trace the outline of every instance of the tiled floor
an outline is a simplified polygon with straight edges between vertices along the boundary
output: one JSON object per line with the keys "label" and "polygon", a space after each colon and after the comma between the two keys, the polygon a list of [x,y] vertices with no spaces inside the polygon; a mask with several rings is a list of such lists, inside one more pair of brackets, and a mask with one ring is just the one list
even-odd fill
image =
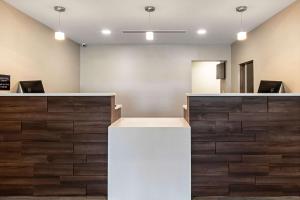
{"label": "tiled floor", "polygon": [[[106,200],[106,198],[102,197],[0,197],[0,200]],[[199,197],[201,198],[196,198],[192,200],[300,200],[300,197],[262,197],[258,198],[254,197],[249,198],[241,197]]]}

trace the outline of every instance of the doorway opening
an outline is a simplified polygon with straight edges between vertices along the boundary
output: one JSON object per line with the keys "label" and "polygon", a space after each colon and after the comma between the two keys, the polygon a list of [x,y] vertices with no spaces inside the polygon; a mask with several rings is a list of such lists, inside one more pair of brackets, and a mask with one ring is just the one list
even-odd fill
{"label": "doorway opening", "polygon": [[250,61],[240,64],[240,93],[254,93],[254,63],[253,61],[254,60]]}
{"label": "doorway opening", "polygon": [[192,93],[220,93],[224,92],[224,88],[223,84],[226,77],[226,61],[192,61]]}

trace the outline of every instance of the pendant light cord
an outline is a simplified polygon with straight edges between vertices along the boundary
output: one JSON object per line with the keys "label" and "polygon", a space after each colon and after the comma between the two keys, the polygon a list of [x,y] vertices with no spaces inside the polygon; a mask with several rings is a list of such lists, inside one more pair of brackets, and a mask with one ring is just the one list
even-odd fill
{"label": "pendant light cord", "polygon": [[244,31],[243,22],[243,16],[244,18],[243,14],[245,13],[241,12],[241,31]]}
{"label": "pendant light cord", "polygon": [[149,27],[151,30],[152,24],[151,17],[151,13],[149,11],[148,16],[148,21]]}
{"label": "pendant light cord", "polygon": [[59,12],[59,29],[61,29],[61,12]]}

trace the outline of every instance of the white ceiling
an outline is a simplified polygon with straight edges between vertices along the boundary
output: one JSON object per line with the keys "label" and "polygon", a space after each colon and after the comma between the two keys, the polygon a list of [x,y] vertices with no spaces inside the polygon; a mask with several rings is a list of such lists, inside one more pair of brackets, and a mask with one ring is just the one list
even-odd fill
{"label": "white ceiling", "polygon": [[[148,21],[148,16],[144,10],[144,6],[149,5],[153,5],[157,7],[157,11],[152,15],[152,28],[156,30],[164,29],[187,30],[187,34],[157,34],[154,43],[169,44],[230,44],[235,40],[236,34],[240,29],[240,17],[235,11],[236,6],[245,5],[250,6],[245,16],[245,27],[247,31],[250,31],[295,1],[296,0],[4,0],[23,12],[54,29],[58,29],[58,14],[52,9],[56,5],[62,5],[66,7],[67,11],[62,17],[62,26],[64,31],[68,37],[79,43],[85,42],[89,44],[95,43],[102,44],[122,43],[137,44],[150,43],[145,40],[144,34],[122,34],[122,30],[134,29],[136,30],[149,28]],[[103,28],[108,28],[112,30],[112,35],[108,37],[103,37],[99,31]],[[200,28],[205,28],[208,32],[206,36],[200,36],[195,33]]]}

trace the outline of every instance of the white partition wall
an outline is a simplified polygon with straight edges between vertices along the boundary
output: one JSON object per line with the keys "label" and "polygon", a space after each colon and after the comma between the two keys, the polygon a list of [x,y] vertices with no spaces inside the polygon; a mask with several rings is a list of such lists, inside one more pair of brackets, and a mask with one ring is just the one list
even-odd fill
{"label": "white partition wall", "polygon": [[113,124],[109,129],[108,156],[108,200],[191,200],[191,130],[189,125],[184,119],[178,118],[161,118],[151,119],[123,118]]}
{"label": "white partition wall", "polygon": [[191,92],[192,88],[192,61],[197,60],[227,60],[227,92],[230,92],[230,66],[231,52],[230,45],[162,45],[153,44],[149,45],[90,45],[86,48],[81,48],[81,72],[80,76],[81,92],[96,92],[113,91],[118,93],[117,102],[123,104],[122,116],[127,117],[182,117],[182,112],[181,106],[186,103],[185,93]]}

